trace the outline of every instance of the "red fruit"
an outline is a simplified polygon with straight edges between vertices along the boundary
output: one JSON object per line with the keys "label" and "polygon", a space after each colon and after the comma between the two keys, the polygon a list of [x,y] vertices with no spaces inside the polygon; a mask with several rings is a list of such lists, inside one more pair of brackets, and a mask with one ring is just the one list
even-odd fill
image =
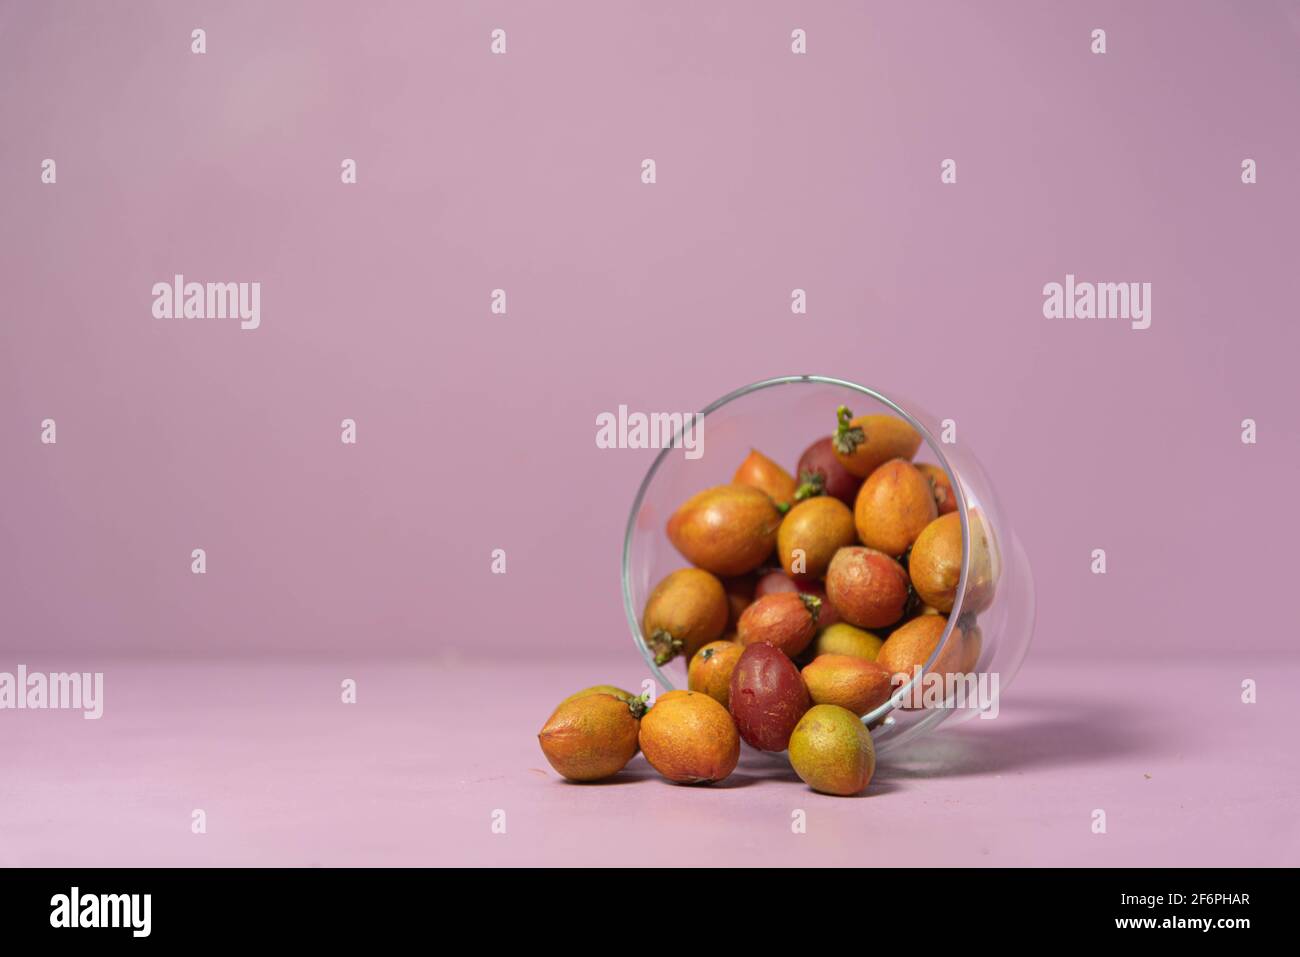
{"label": "red fruit", "polygon": [[772,571],[759,578],[754,594],[755,600],[771,594],[796,593],[814,596],[822,601],[817,620],[818,631],[840,621],[842,617],[829,601],[825,587],[819,582],[809,580],[797,582],[782,571]]}
{"label": "red fruit", "polygon": [[814,596],[822,601],[817,620],[818,631],[842,621],[842,617],[829,600],[825,587],[820,582],[800,582],[797,589],[801,594]]}
{"label": "red fruit", "polygon": [[901,565],[891,557],[873,549],[862,547],[841,548],[836,554],[827,573],[826,586],[829,599],[844,620],[860,628],[881,628],[895,623],[903,617],[909,598],[909,578]]}
{"label": "red fruit", "polygon": [[747,646],[736,665],[732,677],[729,698],[729,708],[742,739],[755,748],[767,751],[782,751],[787,748],[792,731],[802,716],[812,705],[800,672],[786,655],[771,645],[759,643]]}
{"label": "red fruit", "polygon": [[801,500],[816,494],[829,495],[852,507],[863,480],[847,470],[835,454],[832,436],[816,441],[806,449],[799,459],[796,472],[796,498]]}
{"label": "red fruit", "polygon": [[745,610],[738,623],[737,640],[742,646],[764,642],[779,649],[791,658],[795,657],[809,645],[816,633],[821,605],[821,600],[811,595],[783,593],[769,595],[757,600]]}
{"label": "red fruit", "polygon": [[798,592],[801,588],[793,579],[782,571],[773,571],[763,575],[758,579],[754,592],[754,599],[758,600],[767,595]]}

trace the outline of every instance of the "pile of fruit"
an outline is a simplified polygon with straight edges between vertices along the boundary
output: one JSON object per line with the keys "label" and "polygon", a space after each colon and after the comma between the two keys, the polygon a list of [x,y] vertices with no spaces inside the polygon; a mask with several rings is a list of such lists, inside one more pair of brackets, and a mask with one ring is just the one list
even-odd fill
{"label": "pile of fruit", "polygon": [[[911,462],[923,440],[905,420],[884,413],[855,417],[841,406],[834,434],[815,442],[802,454],[793,475],[756,450],[741,463],[730,484],[702,490],[680,506],[667,523],[667,537],[692,566],[674,571],[655,586],[644,609],[641,633],[659,665],[680,657],[688,663],[688,687],[659,696],[654,702],[608,685],[587,689],[563,701],[538,735],[553,768],[569,780],[590,781],[616,774],[640,751],[657,771],[675,783],[709,783],[723,780],[737,767],[741,740],[762,751],[787,751],[794,770],[813,790],[848,796],[865,790],[876,767],[871,734],[860,719],[881,707],[922,668],[942,641],[962,571],[962,531],[952,484],[942,467]],[[942,675],[974,671],[982,642],[974,616],[992,597],[988,542],[973,510],[969,524],[976,538],[962,617],[930,671]]]}

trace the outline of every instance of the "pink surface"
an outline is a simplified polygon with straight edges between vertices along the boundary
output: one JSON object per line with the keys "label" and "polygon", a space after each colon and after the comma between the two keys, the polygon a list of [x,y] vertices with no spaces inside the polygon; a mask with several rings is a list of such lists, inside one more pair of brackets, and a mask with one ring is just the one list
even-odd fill
{"label": "pink surface", "polygon": [[[998,718],[939,733],[908,753],[908,766],[883,766],[864,798],[830,798],[809,792],[780,759],[748,752],[734,776],[716,788],[666,784],[639,758],[608,784],[567,785],[548,768],[534,737],[560,692],[599,682],[640,683],[629,654],[517,665],[439,660],[379,663],[214,661],[184,665],[142,661],[105,662],[106,716],[94,723],[64,712],[6,714],[6,772],[0,780],[0,865],[154,865],[852,864],[890,867],[931,864],[1300,865],[1300,753],[1293,742],[1300,669],[1294,662],[1246,657],[1195,663],[1154,660],[1124,669],[1094,662],[1029,663]],[[339,703],[339,683],[348,676],[358,681],[358,704]],[[1257,680],[1258,704],[1240,703],[1240,681]],[[207,812],[207,834],[191,834],[191,811]],[[1106,810],[1107,834],[1092,834],[1092,813]],[[795,809],[807,812],[806,834],[790,831]],[[493,813],[505,811],[505,834],[492,833]],[[55,661],[28,663],[55,671]]]}

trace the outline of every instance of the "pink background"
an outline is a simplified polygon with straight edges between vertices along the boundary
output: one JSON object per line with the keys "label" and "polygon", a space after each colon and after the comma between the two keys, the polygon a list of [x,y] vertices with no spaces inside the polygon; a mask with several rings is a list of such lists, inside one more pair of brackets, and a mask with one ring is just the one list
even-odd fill
{"label": "pink background", "polygon": [[[869,13],[782,4],[465,4],[424,5],[184,5],[8,4],[0,37],[5,136],[0,141],[7,309],[0,340],[0,440],[6,450],[0,621],[4,647],[121,651],[543,651],[579,602],[586,627],[563,630],[568,647],[604,648],[627,633],[616,584],[622,523],[652,452],[597,450],[594,419],[601,410],[694,410],[735,387],[770,375],[817,371],[914,396],[937,415],[954,417],[1008,504],[1038,575],[1041,652],[1291,649],[1294,640],[1267,598],[1292,590],[1292,543],[1273,532],[1296,518],[1295,311],[1300,12],[1295,5],[1120,4],[1083,13],[1037,4],[883,4]],[[152,320],[150,285],[178,271],[194,279],[263,282],[262,328]],[[1064,276],[1153,283],[1153,328],[1043,319],[1041,287]],[[506,27],[510,53],[492,57],[487,34]],[[1092,548],[1108,549],[1108,577],[1089,574]],[[189,574],[191,548],[207,548],[208,576]],[[809,55],[788,52],[792,27],[808,30]],[[1102,23],[1110,52],[1092,56],[1087,35]],[[1241,418],[1259,421],[1259,445],[1240,444]],[[508,576],[488,573],[493,547],[508,550]],[[790,314],[792,288],[808,289],[809,315]],[[45,416],[59,422],[57,447],[38,443]],[[342,158],[359,161],[357,186],[339,183]],[[338,442],[343,417],[358,420],[358,445]],[[506,288],[509,315],[490,315],[489,294]],[[939,162],[958,160],[958,184],[939,184]],[[1260,163],[1258,185],[1238,181],[1245,156]],[[189,53],[189,31],[207,29],[208,54]],[[58,185],[39,183],[42,158],[58,161]],[[641,185],[640,160],[657,159],[659,183]]]}
{"label": "pink background", "polygon": [[[1250,665],[1291,654],[1297,483],[1295,255],[1300,203],[1300,5],[1284,2],[1095,4],[465,3],[0,3],[0,245],[5,297],[0,356],[0,666],[96,668],[122,654],[194,659],[249,654],[349,663],[416,656],[490,689],[493,671],[454,670],[482,658],[533,690],[498,711],[500,762],[428,732],[452,794],[458,781],[504,781],[503,792],[571,808],[574,792],[550,779],[530,739],[550,705],[599,659],[610,679],[640,681],[617,586],[623,522],[653,452],[595,448],[595,415],[606,410],[695,410],[735,387],[776,374],[821,372],[913,397],[957,426],[994,480],[1036,570],[1039,616],[1032,662],[1088,660],[1042,678],[1042,699],[1086,704],[1048,723],[1037,750],[1083,749],[1082,761],[1037,764],[1060,796],[1103,773],[1116,754],[1081,743],[1099,688],[1123,671],[1155,718],[1111,719],[1114,738],[1155,728],[1176,713],[1190,753],[1205,716],[1179,703],[1175,668],[1231,663],[1215,693],[1231,703]],[[92,741],[76,716],[25,715],[33,763],[12,778],[10,821],[46,822],[53,800],[83,822],[88,795],[67,792],[38,756]],[[150,287],[179,271],[194,281],[261,281],[262,326],[152,320]],[[1070,271],[1082,280],[1152,282],[1153,326],[1044,320],[1041,288]],[[133,830],[120,805],[167,793],[186,828],[195,798],[168,775],[165,751],[142,750],[103,771],[124,793],[103,806],[116,834],[154,861],[199,860]],[[1277,764],[1292,706],[1273,693],[1253,711],[1272,810],[1294,809],[1296,767]],[[259,759],[204,773],[260,787],[279,752],[267,743]],[[361,825],[358,848],[333,863],[394,861]],[[135,708],[150,685],[127,667],[118,707]],[[311,862],[268,835],[257,862]],[[142,724],[160,733],[186,704],[175,700]],[[922,781],[919,800],[942,803],[949,778]],[[392,710],[394,740],[425,739]],[[508,55],[488,53],[494,27],[508,30]],[[1107,549],[1109,574],[1089,573],[1091,549]],[[339,443],[342,418],[357,419],[359,444]],[[809,315],[790,314],[793,288],[808,290]],[[808,55],[789,53],[793,28],[808,30]],[[1109,53],[1089,53],[1092,28],[1107,29]],[[58,420],[58,445],[38,441],[43,418]],[[189,573],[192,548],[207,549],[208,574]],[[342,159],[358,161],[359,184],[339,183]],[[490,575],[490,552],[507,550],[509,574]],[[490,314],[489,294],[506,289],[509,315]],[[958,161],[958,184],[939,183],[942,159]],[[1258,420],[1258,445],[1240,443],[1244,417]],[[1244,157],[1259,162],[1259,183],[1240,184]],[[190,54],[192,28],[206,28],[208,53]],[[44,158],[58,161],[58,185],[39,182]],[[658,184],[639,182],[644,157],[658,161]],[[1134,861],[1160,863],[1147,846],[1129,848]],[[304,795],[329,784],[305,770]],[[340,822],[319,808],[321,834]]]}

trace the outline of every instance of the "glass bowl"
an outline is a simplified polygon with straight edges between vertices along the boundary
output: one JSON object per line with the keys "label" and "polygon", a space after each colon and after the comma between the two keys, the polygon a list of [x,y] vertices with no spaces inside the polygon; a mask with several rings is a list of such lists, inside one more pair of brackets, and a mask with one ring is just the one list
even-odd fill
{"label": "glass bowl", "polygon": [[[977,642],[968,649],[966,694],[947,681],[941,703],[935,695],[924,708],[909,698],[913,682],[861,719],[871,730],[878,753],[886,753],[944,723],[997,712],[997,698],[1010,685],[1029,647],[1034,623],[1034,593],[1030,566],[989,480],[970,450],[959,441],[944,443],[944,423],[914,403],[852,382],[823,376],[786,376],[757,382],[723,396],[704,409],[702,440],[687,449],[680,440],[659,452],[638,489],[627,524],[622,560],[623,601],[634,640],[656,680],[666,689],[686,686],[686,662],[680,658],[660,667],[641,628],[642,611],[653,587],[673,570],[690,566],[667,537],[666,525],[673,512],[695,492],[728,482],[753,447],[794,473],[799,456],[811,443],[834,433],[837,407],[846,405],[855,416],[881,412],[902,417],[918,430],[924,440],[913,461],[935,463],[947,473],[956,497],[962,532],[963,564],[954,604],[940,643],[926,663],[926,673],[948,650],[953,661],[962,649],[948,646],[957,641]],[[978,568],[972,575],[972,527],[989,543],[986,550],[977,547]]]}

